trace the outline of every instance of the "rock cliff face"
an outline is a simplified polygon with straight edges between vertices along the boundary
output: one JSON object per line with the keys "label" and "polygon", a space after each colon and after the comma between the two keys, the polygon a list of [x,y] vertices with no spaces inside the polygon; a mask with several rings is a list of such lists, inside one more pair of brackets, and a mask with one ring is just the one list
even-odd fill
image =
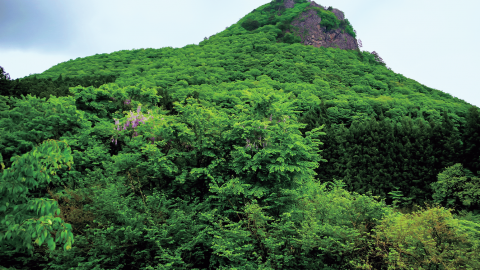
{"label": "rock cliff face", "polygon": [[285,8],[290,9],[288,8],[293,8],[294,6],[294,0],[285,0],[284,3]]}
{"label": "rock cliff face", "polygon": [[[355,50],[359,47],[356,39],[348,33],[342,33],[342,29],[334,29],[327,31],[327,27],[320,26],[321,19],[318,15],[315,10],[309,10],[304,12],[296,19],[292,21],[291,25],[300,29],[298,31],[292,30],[293,34],[300,37],[302,39],[302,43],[306,45],[311,45],[315,47],[329,47]],[[344,13],[337,9],[331,10],[340,21],[345,19]],[[294,0],[285,0],[284,5],[286,9],[293,8],[294,6]],[[310,6],[317,7],[323,9],[325,8],[313,2],[311,2]],[[287,30],[286,33],[291,32]]]}

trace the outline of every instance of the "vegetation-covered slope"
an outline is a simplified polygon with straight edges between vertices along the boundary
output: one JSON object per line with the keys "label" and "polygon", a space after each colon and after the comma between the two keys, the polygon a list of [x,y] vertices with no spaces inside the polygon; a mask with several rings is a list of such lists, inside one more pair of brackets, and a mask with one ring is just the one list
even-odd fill
{"label": "vegetation-covered slope", "polygon": [[[13,81],[3,78],[0,84],[0,152],[4,163],[0,187],[0,255],[2,265],[24,261],[31,267],[50,269],[360,269],[386,269],[390,266],[428,269],[436,265],[440,269],[479,268],[480,235],[477,214],[480,192],[480,119],[478,108],[438,90],[429,88],[388,69],[372,53],[334,48],[317,48],[300,44],[294,37],[285,40],[284,30],[306,4],[296,0],[295,7],[275,16],[273,25],[247,15],[236,24],[200,43],[182,48],[142,49],[97,55],[62,63],[40,74]],[[409,214],[415,205],[422,207],[425,202],[438,204]],[[275,1],[259,8],[251,14],[279,4]],[[254,19],[260,23],[254,27],[247,26]],[[396,205],[407,207],[399,212]]]}

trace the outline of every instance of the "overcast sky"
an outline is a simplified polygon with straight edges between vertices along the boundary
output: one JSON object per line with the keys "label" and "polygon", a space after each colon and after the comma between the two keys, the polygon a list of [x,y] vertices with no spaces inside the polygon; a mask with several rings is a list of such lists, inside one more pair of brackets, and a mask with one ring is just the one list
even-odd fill
{"label": "overcast sky", "polygon": [[[206,37],[219,33],[256,8],[272,1],[267,0],[147,0],[125,1],[121,0],[0,0],[0,65],[14,79],[42,72],[59,63],[80,57],[131,49],[172,47],[179,48],[189,44],[197,44]],[[480,58],[478,28],[478,12],[480,8],[480,0],[399,0],[316,0],[317,4],[342,10],[352,25],[363,44],[362,50],[378,53],[392,70],[429,87],[446,92],[480,108]]]}

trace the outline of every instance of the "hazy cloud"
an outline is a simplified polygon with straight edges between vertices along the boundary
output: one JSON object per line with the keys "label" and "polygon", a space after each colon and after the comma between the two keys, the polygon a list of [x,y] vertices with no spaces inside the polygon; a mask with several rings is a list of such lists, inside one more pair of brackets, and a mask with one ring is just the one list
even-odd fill
{"label": "hazy cloud", "polygon": [[0,48],[3,50],[7,49],[28,50],[34,49],[46,52],[56,52],[64,50],[70,46],[75,37],[80,25],[77,19],[78,15],[67,2],[69,1],[53,0],[46,1],[8,0],[0,0],[0,24],[3,28],[0,32]]}

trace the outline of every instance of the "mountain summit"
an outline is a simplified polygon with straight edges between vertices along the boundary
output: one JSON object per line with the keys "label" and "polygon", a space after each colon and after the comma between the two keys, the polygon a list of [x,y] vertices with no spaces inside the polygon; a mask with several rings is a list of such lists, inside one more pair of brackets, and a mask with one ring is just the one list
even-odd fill
{"label": "mountain summit", "polygon": [[[294,34],[302,39],[303,44],[308,45],[312,45],[315,47],[329,47],[345,49],[358,49],[358,44],[353,29],[348,21],[345,17],[343,12],[337,9],[328,10],[312,1],[306,10],[300,14],[299,17],[292,21],[291,25],[295,28],[299,28],[299,31],[294,31]],[[285,0],[285,8],[293,8],[293,0]],[[322,26],[322,13],[326,15],[323,20],[325,21],[330,19],[330,23],[323,23],[327,26]],[[336,17],[331,16],[331,12]],[[330,14],[330,18],[326,17]]]}
{"label": "mountain summit", "polygon": [[299,43],[316,47],[328,47],[344,49],[357,50],[359,45],[356,39],[356,34],[349,22],[342,11],[329,7],[328,9],[314,2],[310,2],[305,0],[277,0],[260,7],[240,20],[239,24],[248,31],[255,31],[266,25],[274,25],[282,31],[277,35],[277,42],[294,43]]}

